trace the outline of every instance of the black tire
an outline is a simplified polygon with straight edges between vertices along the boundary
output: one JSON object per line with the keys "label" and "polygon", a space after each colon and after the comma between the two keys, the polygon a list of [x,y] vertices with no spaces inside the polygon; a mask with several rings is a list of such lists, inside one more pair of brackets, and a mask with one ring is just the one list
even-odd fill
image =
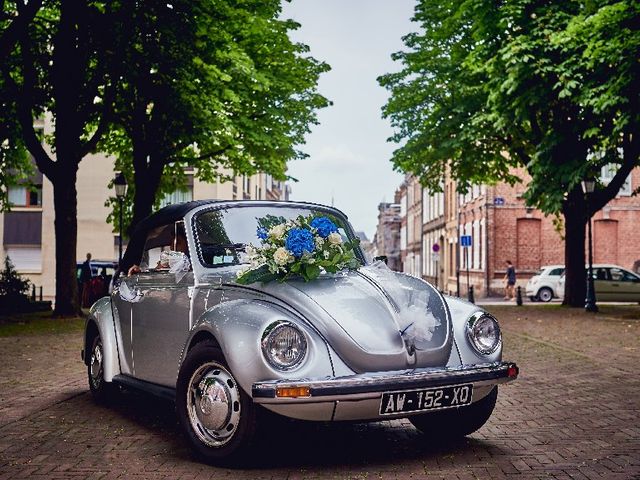
{"label": "black tire", "polygon": [[536,296],[530,296],[529,298],[531,302],[536,302],[538,300]]}
{"label": "black tire", "polygon": [[496,386],[489,394],[482,399],[468,406],[455,409],[442,410],[426,414],[408,417],[412,424],[429,438],[438,440],[447,439],[456,439],[470,434],[481,428],[489,419],[494,409],[497,397],[498,389]]}
{"label": "black tire", "polygon": [[[176,407],[179,423],[194,453],[199,459],[211,464],[224,465],[236,465],[250,448],[256,429],[256,410],[250,397],[242,390],[229,368],[219,347],[212,341],[203,341],[194,346],[188,353],[180,369],[176,391]],[[205,383],[206,392],[203,392],[203,382]]]}
{"label": "black tire", "polygon": [[550,288],[546,287],[544,287],[539,290],[537,294],[537,298],[541,301],[546,303],[551,301],[554,297],[553,292]]}
{"label": "black tire", "polygon": [[93,397],[98,403],[108,403],[113,400],[118,391],[118,387],[112,383],[104,381],[104,367],[103,363],[104,359],[102,342],[99,334],[96,334],[91,342],[91,350],[88,352],[89,358],[87,369],[89,387]]}

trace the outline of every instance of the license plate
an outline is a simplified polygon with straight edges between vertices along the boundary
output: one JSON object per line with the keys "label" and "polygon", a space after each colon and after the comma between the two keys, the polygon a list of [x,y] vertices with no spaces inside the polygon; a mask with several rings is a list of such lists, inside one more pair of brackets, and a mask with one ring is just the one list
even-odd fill
{"label": "license plate", "polygon": [[464,406],[471,403],[473,386],[470,384],[447,387],[383,393],[380,405],[380,414],[383,415],[440,409]]}

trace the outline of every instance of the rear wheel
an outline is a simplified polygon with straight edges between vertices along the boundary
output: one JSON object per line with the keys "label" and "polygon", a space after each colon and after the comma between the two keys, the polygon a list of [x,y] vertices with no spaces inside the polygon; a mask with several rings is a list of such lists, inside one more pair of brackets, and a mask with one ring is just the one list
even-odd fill
{"label": "rear wheel", "polygon": [[537,296],[540,301],[545,302],[550,302],[553,298],[553,292],[550,288],[546,287],[542,287],[538,292]]}
{"label": "rear wheel", "polygon": [[250,397],[244,393],[229,368],[219,347],[213,341],[204,341],[196,345],[187,355],[179,372],[176,395],[176,406],[179,422],[195,454],[201,459],[209,463],[226,464],[237,463],[248,449],[255,432],[256,422],[255,408]]}
{"label": "rear wheel", "polygon": [[454,439],[468,435],[480,429],[487,421],[490,417],[494,409],[497,397],[498,389],[496,386],[489,394],[480,400],[468,406],[455,409],[450,409],[409,417],[412,424],[430,438],[437,439]]}
{"label": "rear wheel", "polygon": [[110,382],[104,381],[104,348],[99,334],[96,334],[91,344],[91,349],[89,362],[87,367],[89,387],[94,399],[100,402],[107,402],[112,400],[117,391],[117,386]]}

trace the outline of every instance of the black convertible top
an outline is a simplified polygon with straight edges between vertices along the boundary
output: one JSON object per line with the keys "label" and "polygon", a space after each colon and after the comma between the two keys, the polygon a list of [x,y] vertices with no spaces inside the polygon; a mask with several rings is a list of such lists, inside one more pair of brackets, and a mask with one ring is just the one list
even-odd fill
{"label": "black convertible top", "polygon": [[130,267],[138,262],[141,258],[148,232],[155,228],[181,220],[192,209],[203,205],[221,203],[219,200],[197,200],[188,202],[172,204],[166,206],[145,218],[135,227],[122,260],[122,264],[118,271],[127,272]]}

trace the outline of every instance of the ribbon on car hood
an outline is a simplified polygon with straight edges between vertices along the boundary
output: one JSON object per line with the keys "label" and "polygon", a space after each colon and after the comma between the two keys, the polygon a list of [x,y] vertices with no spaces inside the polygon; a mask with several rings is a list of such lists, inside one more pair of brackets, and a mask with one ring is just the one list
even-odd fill
{"label": "ribbon on car hood", "polygon": [[377,261],[362,270],[366,274],[374,278],[378,284],[386,293],[395,305],[396,309],[395,319],[398,326],[399,332],[408,348],[412,347],[418,349],[421,343],[428,342],[432,339],[436,328],[441,324],[440,320],[430,311],[429,304],[430,293],[426,288],[418,290],[401,282],[401,277],[394,272],[382,261]]}

